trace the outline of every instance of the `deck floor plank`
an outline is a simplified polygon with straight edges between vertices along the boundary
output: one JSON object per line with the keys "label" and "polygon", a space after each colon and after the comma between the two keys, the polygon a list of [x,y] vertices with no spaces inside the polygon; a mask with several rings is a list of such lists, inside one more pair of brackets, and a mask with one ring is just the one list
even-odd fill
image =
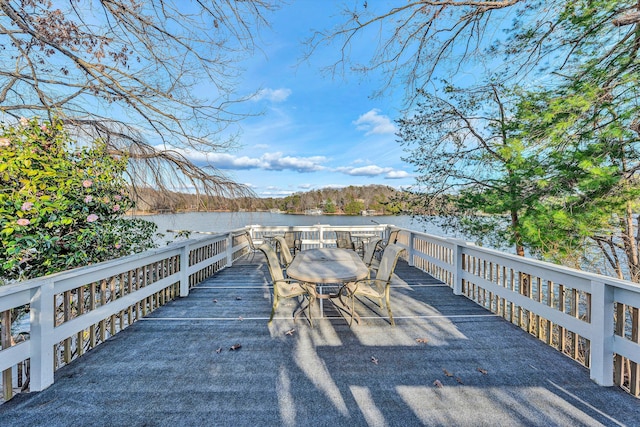
{"label": "deck floor plank", "polygon": [[[0,426],[215,426],[343,426],[377,425],[400,426],[427,425],[484,426],[640,426],[640,401],[616,388],[602,388],[590,381],[588,371],[528,334],[463,297],[453,295],[451,289],[421,271],[399,262],[392,298],[396,328],[390,326],[385,312],[369,301],[358,302],[362,323],[350,326],[331,302],[324,302],[322,316],[318,305],[314,307],[315,328],[310,328],[303,315],[294,323],[290,316],[297,304],[284,299],[271,326],[266,325],[272,303],[267,271],[260,254],[255,256],[254,263],[243,262],[223,270],[191,291],[190,295],[160,308],[56,373],[56,383],[43,392],[22,394],[0,406]],[[233,344],[242,344],[240,350],[230,351]]]}

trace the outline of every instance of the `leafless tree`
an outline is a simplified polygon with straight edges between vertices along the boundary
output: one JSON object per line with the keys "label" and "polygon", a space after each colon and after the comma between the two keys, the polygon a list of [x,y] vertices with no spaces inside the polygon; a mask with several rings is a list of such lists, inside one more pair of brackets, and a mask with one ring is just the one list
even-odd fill
{"label": "leafless tree", "polygon": [[[344,20],[333,28],[316,31],[307,42],[306,58],[325,45],[337,45],[339,54],[334,62],[324,69],[333,75],[356,71],[365,74],[375,71],[384,73],[384,81],[373,96],[380,96],[397,83],[401,85],[411,101],[417,89],[425,89],[438,69],[453,66],[448,72],[459,71],[466,61],[484,54],[482,47],[487,37],[486,33],[496,31],[498,27],[493,19],[498,11],[506,10],[525,1],[517,0],[490,1],[486,0],[411,0],[399,3],[397,7],[387,7],[378,2],[359,1],[355,7],[343,9]],[[363,46],[374,50],[363,54]]]}
{"label": "leafless tree", "polygon": [[233,94],[234,84],[241,73],[237,61],[257,47],[254,42],[261,26],[267,25],[266,14],[277,7],[277,0],[199,0],[192,2],[177,0],[0,0],[0,111],[3,122],[23,117],[61,118],[81,142],[101,138],[107,142],[111,156],[127,155],[130,159],[130,177],[134,188],[153,187],[166,190],[190,188],[210,195],[233,196],[251,194],[248,189],[230,179],[218,170],[196,163],[189,158],[189,152],[215,152],[232,148],[236,134],[233,125],[245,116],[236,108],[244,99]]}

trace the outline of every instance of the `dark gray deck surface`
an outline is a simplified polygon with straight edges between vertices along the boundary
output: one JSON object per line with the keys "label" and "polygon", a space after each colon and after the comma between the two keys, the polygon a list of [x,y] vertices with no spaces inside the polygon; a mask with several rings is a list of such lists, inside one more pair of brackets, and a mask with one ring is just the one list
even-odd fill
{"label": "dark gray deck surface", "polygon": [[[618,389],[600,387],[590,381],[587,370],[522,331],[441,285],[429,276],[400,262],[396,271],[401,279],[391,293],[397,326],[393,329],[374,304],[359,307],[363,322],[350,328],[331,303],[326,301],[322,320],[316,311],[315,328],[310,328],[303,315],[294,323],[290,316],[295,306],[292,300],[284,300],[271,327],[266,325],[271,303],[266,269],[258,255],[253,265],[245,263],[224,270],[191,292],[191,296],[166,305],[56,373],[56,383],[43,392],[20,395],[0,406],[0,426],[418,426],[557,426],[640,426],[640,401]],[[237,351],[228,350],[237,342],[243,346]]]}

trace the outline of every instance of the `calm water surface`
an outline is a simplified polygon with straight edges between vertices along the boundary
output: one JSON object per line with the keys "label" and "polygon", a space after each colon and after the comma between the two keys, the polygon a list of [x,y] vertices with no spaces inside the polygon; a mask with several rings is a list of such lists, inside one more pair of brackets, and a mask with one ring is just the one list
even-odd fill
{"label": "calm water surface", "polygon": [[462,236],[447,235],[439,227],[419,222],[410,216],[349,216],[327,215],[314,216],[308,215],[294,215],[265,212],[193,212],[191,213],[169,214],[145,216],[141,217],[154,222],[158,225],[158,231],[165,234],[167,229],[176,230],[183,230],[217,232],[221,232],[244,227],[248,225],[277,226],[304,226],[320,224],[327,225],[371,225],[377,223],[397,226],[436,235],[462,238]]}

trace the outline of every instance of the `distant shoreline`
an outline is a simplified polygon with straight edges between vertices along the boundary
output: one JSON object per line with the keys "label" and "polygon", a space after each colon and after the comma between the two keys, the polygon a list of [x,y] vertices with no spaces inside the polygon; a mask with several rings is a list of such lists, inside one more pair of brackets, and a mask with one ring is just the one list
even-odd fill
{"label": "distant shoreline", "polygon": [[[174,212],[170,211],[166,212],[160,211],[155,212],[147,211],[137,211],[131,210],[126,212],[126,215],[133,216],[142,216],[165,215],[183,214],[190,213],[271,213],[267,210],[252,210],[254,211],[246,210],[237,211],[227,210],[203,211],[204,210],[196,211],[178,211]],[[341,216],[356,217],[365,216],[363,217],[372,216],[403,216],[400,214],[392,214],[376,213],[364,215],[353,215],[342,213],[326,213],[324,212],[320,215],[310,214],[306,214],[303,212],[283,212],[285,211],[276,213],[286,215],[315,216]]]}

